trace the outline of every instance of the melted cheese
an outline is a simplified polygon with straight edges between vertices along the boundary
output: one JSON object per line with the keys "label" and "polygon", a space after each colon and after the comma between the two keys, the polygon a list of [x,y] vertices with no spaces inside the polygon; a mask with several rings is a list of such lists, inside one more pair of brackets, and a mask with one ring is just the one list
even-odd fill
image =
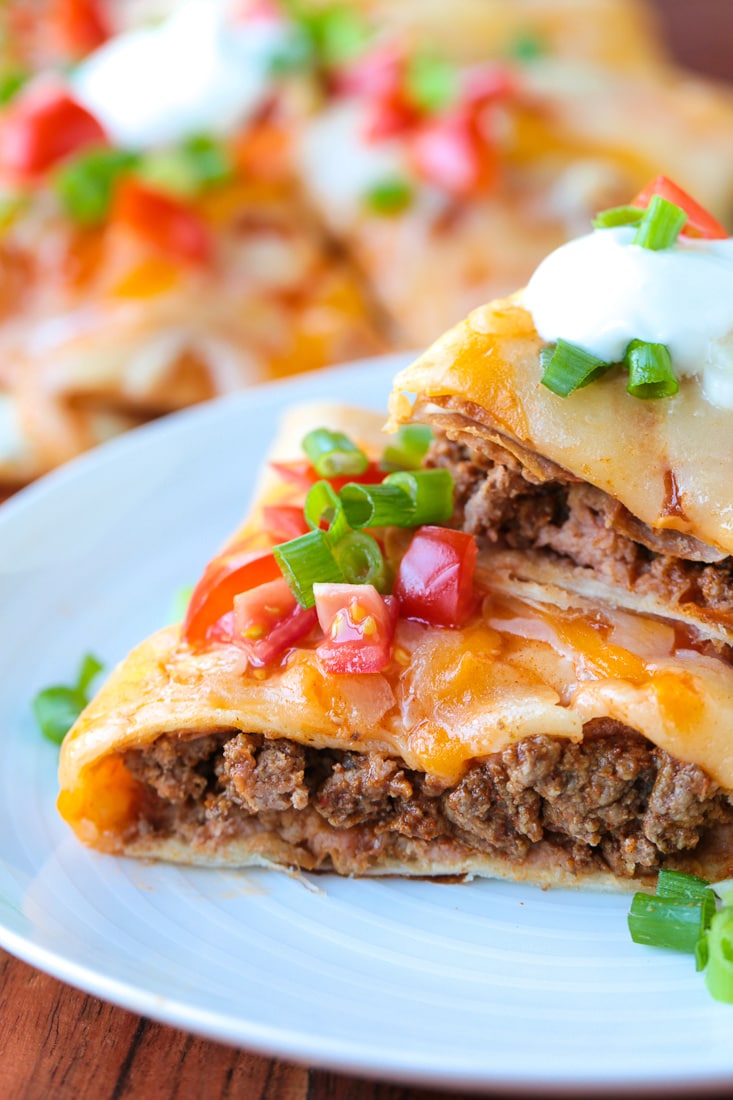
{"label": "melted cheese", "polygon": [[692,535],[725,553],[733,553],[733,440],[731,411],[713,406],[704,398],[697,378],[682,378],[677,396],[657,401],[641,401],[626,394],[626,376],[614,371],[563,399],[541,385],[540,342],[530,316],[514,298],[484,306],[434,344],[423,356],[396,376],[390,406],[392,427],[411,419],[411,406],[406,394],[419,394],[426,398],[456,398],[470,410],[471,405],[496,428],[585,481],[595,485],[626,506],[632,514],[654,528],[670,528]]}
{"label": "melted cheese", "polygon": [[[103,846],[136,814],[137,788],[112,763],[131,748],[142,749],[167,733],[193,737],[217,731],[239,730],[286,738],[311,747],[384,753],[401,757],[408,766],[456,783],[472,760],[496,753],[525,738],[541,734],[581,741],[585,723],[597,718],[612,718],[633,728],[680,760],[696,763],[724,787],[733,790],[733,667],[680,646],[674,628],[656,619],[624,612],[561,608],[489,591],[474,619],[462,630],[447,630],[402,620],[397,625],[393,663],[383,674],[335,675],[324,673],[312,648],[295,649],[261,678],[248,672],[244,655],[236,646],[218,645],[198,653],[181,644],[178,627],[165,628],[134,650],[107,682],[64,741],[60,764],[60,811],[86,841]],[[312,427],[328,422],[374,452],[380,417],[320,407],[301,411],[282,428],[289,443],[272,456],[284,461],[293,458],[292,443]],[[261,522],[262,504],[293,502],[298,491],[267,473],[251,517],[234,539],[266,544]]]}

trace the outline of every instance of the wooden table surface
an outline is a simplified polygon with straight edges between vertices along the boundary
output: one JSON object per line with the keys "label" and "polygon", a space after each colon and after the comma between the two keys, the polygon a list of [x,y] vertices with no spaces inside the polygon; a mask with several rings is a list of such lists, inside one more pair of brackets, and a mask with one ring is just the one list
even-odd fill
{"label": "wooden table surface", "polygon": [[[435,1100],[441,1096],[455,1100],[458,1094],[430,1091],[345,1077],[319,1068],[295,1066],[228,1047],[145,1019],[77,991],[0,951],[0,1100],[147,1100],[148,1096],[157,1100]],[[673,50],[689,67],[729,79],[733,78],[733,0],[656,0]]]}

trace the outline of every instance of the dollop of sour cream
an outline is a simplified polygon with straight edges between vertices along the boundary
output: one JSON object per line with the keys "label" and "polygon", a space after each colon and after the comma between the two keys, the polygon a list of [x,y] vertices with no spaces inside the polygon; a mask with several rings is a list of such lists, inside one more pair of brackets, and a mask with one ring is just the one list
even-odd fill
{"label": "dollop of sour cream", "polygon": [[595,230],[557,249],[540,264],[524,292],[524,304],[531,314],[540,337],[550,342],[562,339],[580,346],[607,362],[620,362],[631,339],[664,344],[669,350],[676,376],[699,376],[706,399],[716,406],[733,410],[733,239],[707,240],[680,237],[671,248],[655,251],[632,244],[634,227]]}
{"label": "dollop of sour cream", "polygon": [[160,24],[122,33],[91,54],[75,71],[70,79],[76,97],[102,124],[113,142],[124,147],[143,150],[158,145],[171,144],[200,133],[224,135],[232,132],[259,108],[272,88],[270,73],[273,58],[285,45],[291,32],[285,23],[274,19],[238,19],[230,15],[227,0],[188,0]]}

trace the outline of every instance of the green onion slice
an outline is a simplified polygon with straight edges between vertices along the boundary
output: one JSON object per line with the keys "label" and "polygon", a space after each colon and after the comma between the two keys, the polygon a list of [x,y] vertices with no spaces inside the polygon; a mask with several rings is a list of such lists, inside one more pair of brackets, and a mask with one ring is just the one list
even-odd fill
{"label": "green onion slice", "polygon": [[414,189],[408,181],[396,177],[375,182],[366,192],[364,196],[364,201],[367,207],[375,213],[382,215],[394,215],[400,213],[410,205],[414,196]]}
{"label": "green onion slice", "polygon": [[678,950],[694,954],[699,940],[705,932],[706,913],[702,904],[679,899],[654,896],[638,892],[633,898],[628,918],[629,931],[635,943]]}
{"label": "green onion slice", "polygon": [[611,366],[590,352],[559,338],[556,344],[542,349],[540,356],[543,373],[541,382],[555,394],[564,397],[600,378]]}
{"label": "green onion slice", "polygon": [[642,208],[629,205],[623,205],[600,211],[594,218],[592,223],[595,228],[611,228],[638,224],[644,216],[645,212]]}
{"label": "green onion slice", "polygon": [[385,592],[387,585],[387,569],[381,549],[375,539],[366,533],[353,531],[349,533],[332,548],[347,584],[372,584],[381,592]]}
{"label": "green onion slice", "polygon": [[417,52],[410,58],[406,69],[404,90],[409,101],[420,110],[432,114],[445,109],[456,100],[459,90],[459,78],[457,68],[447,59],[429,53]]}
{"label": "green onion slice", "polygon": [[509,46],[508,53],[509,57],[520,62],[528,62],[536,59],[547,53],[547,45],[544,39],[538,34],[526,30],[515,37]]}
{"label": "green onion slice", "polygon": [[414,506],[411,497],[400,487],[385,482],[381,484],[366,486],[354,483],[344,486],[339,495],[348,524],[356,530],[366,527],[396,526],[400,527],[413,526],[412,517],[414,513]]}
{"label": "green onion slice", "polygon": [[321,529],[325,523],[328,528],[328,534],[332,541],[336,541],[348,532],[348,523],[344,511],[343,502],[327,480],[322,480],[314,484],[309,490],[305,500],[304,511],[306,520],[312,529]]}
{"label": "green onion slice", "polygon": [[656,891],[657,896],[693,902],[702,902],[704,897],[710,893],[710,885],[708,881],[690,874],[662,869],[658,876]]}
{"label": "green onion slice", "polygon": [[654,251],[666,249],[674,244],[680,232],[688,220],[688,216],[682,208],[658,195],[653,195],[642,219],[639,223],[632,243]]}
{"label": "green onion slice", "polygon": [[210,187],[223,182],[231,177],[233,170],[231,158],[221,143],[206,135],[198,135],[189,138],[178,147],[154,151],[146,155],[139,164],[137,175],[146,182],[176,197],[187,199],[194,198]]}
{"label": "green onion slice", "polygon": [[675,376],[669,351],[665,345],[637,340],[632,340],[624,353],[624,363],[629,371],[629,380],[626,388],[629,394],[642,399],[658,399],[672,396],[678,392],[679,384]]}
{"label": "green onion slice", "polygon": [[399,526],[416,526],[446,523],[452,515],[454,504],[454,483],[452,475],[447,469],[437,468],[417,471],[401,471],[389,474],[382,484],[401,489],[410,499],[412,506],[412,513],[408,524],[402,523]]}
{"label": "green onion slice", "polygon": [[0,193],[0,233],[4,230],[9,229],[28,207],[29,203],[29,195],[21,192],[7,192],[5,193]]}
{"label": "green onion slice", "polygon": [[273,553],[284,577],[299,604],[305,608],[314,606],[313,584],[317,582],[332,583],[344,583],[346,577],[334,554],[329,536],[321,530],[314,530],[273,548]]}
{"label": "green onion slice", "polygon": [[108,216],[117,183],[122,176],[132,170],[138,163],[138,156],[132,152],[116,149],[99,148],[86,151],[60,167],[53,177],[53,186],[66,212],[73,220],[82,225],[91,226],[102,223]]}
{"label": "green onion slice", "polygon": [[57,744],[61,743],[67,733],[89,701],[89,690],[92,682],[103,669],[102,663],[90,653],[83,658],[75,684],[71,686],[55,685],[43,690],[36,695],[32,703],[34,714],[43,736]]}
{"label": "green onion slice", "polygon": [[193,591],[195,586],[191,584],[182,586],[175,594],[171,602],[169,622],[173,624],[181,623],[186,615]]}
{"label": "green onion slice", "polygon": [[433,429],[429,426],[421,424],[409,424],[400,426],[393,442],[386,446],[381,461],[381,468],[389,470],[408,470],[419,469],[434,437]]}
{"label": "green onion slice", "polygon": [[369,40],[369,29],[361,14],[346,3],[335,3],[324,5],[314,10],[296,0],[286,0],[283,6],[303,36],[312,65],[319,65],[326,69],[337,68],[354,59],[363,51]]}
{"label": "green onion slice", "polygon": [[343,433],[331,431],[325,428],[311,430],[303,439],[302,446],[309,460],[320,476],[326,478],[341,476],[357,476],[365,472],[369,464],[367,456]]}
{"label": "green onion slice", "polygon": [[28,81],[30,74],[26,71],[16,68],[10,68],[0,73],[0,105],[4,106],[11,102]]}
{"label": "green onion slice", "polygon": [[725,907],[714,915],[707,937],[707,947],[708,957],[706,971],[706,983],[709,991],[716,1000],[726,1003],[733,1003],[733,908]]}

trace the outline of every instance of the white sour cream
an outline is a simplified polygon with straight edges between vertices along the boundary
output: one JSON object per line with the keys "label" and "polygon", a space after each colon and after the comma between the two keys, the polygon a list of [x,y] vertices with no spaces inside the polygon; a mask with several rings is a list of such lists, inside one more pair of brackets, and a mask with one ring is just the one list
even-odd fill
{"label": "white sour cream", "polygon": [[631,244],[635,230],[630,227],[597,230],[557,249],[541,263],[524,292],[524,304],[531,313],[540,336],[550,342],[561,338],[586,349],[608,362],[619,362],[632,338],[667,345],[677,376],[700,376],[706,400],[720,407],[733,409],[733,239],[708,241],[681,237],[672,248],[654,251]]}
{"label": "white sour cream", "polygon": [[290,32],[284,23],[267,20],[246,21],[227,18],[228,3],[217,0],[189,0],[159,25],[130,31],[113,38],[84,61],[70,78],[76,98],[101,122],[113,142],[126,148],[141,149],[172,143],[200,133],[228,134],[255,112],[271,91],[270,67],[274,54],[283,46]]}
{"label": "white sour cream", "polygon": [[410,180],[410,173],[402,143],[396,140],[371,141],[365,136],[368,119],[368,105],[357,98],[336,105],[325,111],[304,129],[298,152],[299,165],[309,188],[326,211],[332,224],[340,228],[348,228],[363,207],[366,196],[375,185],[391,180]]}

